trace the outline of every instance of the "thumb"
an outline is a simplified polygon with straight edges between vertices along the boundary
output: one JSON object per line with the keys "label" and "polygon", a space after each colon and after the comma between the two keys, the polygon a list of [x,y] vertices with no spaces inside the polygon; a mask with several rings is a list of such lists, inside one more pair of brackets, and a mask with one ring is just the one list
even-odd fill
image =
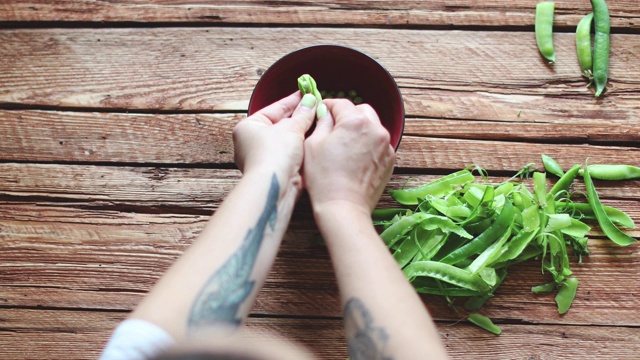
{"label": "thumb", "polygon": [[284,119],[280,122],[285,126],[304,135],[309,130],[316,116],[316,110],[317,100],[315,96],[311,94],[305,94],[296,108],[290,118]]}

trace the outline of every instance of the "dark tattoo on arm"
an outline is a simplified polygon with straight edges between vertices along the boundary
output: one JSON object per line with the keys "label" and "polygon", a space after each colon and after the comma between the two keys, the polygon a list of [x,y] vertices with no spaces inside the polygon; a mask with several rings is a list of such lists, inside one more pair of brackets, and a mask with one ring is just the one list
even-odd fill
{"label": "dark tattoo on arm", "polygon": [[266,204],[255,226],[249,230],[240,247],[230,257],[208,280],[194,301],[189,315],[188,324],[189,329],[210,325],[230,325],[236,327],[240,325],[242,320],[238,315],[238,310],[254,289],[255,282],[249,278],[255,264],[258,253],[268,224],[273,231],[276,223],[277,213],[277,202],[279,194],[279,185],[275,173],[272,177]]}
{"label": "dark tattoo on arm", "polygon": [[350,298],[345,305],[344,311],[345,331],[349,354],[351,360],[391,360],[391,357],[384,355],[384,349],[388,340],[388,336],[385,330],[381,327],[374,326],[372,317],[369,311],[361,300],[357,298]]}

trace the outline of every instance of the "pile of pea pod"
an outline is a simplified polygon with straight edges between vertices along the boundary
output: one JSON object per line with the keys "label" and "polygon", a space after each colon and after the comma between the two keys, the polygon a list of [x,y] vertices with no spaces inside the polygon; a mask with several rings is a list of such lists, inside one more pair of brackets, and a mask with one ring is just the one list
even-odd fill
{"label": "pile of pea pod", "polygon": [[[382,228],[380,236],[407,277],[419,293],[442,295],[453,305],[453,298],[465,298],[464,308],[472,312],[479,310],[504,280],[509,266],[535,258],[540,260],[544,271],[551,275],[552,281],[532,288],[533,293],[557,291],[556,300],[560,314],[567,312],[576,294],[578,281],[571,273],[569,253],[576,254],[580,263],[582,256],[589,255],[587,234],[591,228],[585,221],[596,221],[609,239],[622,247],[636,242],[619,228],[636,228],[633,220],[621,210],[603,205],[600,201],[592,179],[621,180],[640,178],[640,168],[626,165],[585,165],[577,164],[565,172],[552,157],[541,155],[546,172],[532,171],[530,164],[512,178],[502,183],[489,183],[481,169],[478,177],[469,169],[458,171],[417,187],[389,191],[390,195],[403,207],[376,209],[373,214],[374,224]],[[502,331],[491,320],[476,312],[467,318],[471,322],[497,335]],[[583,177],[586,189],[587,202],[573,202],[571,186],[578,175]],[[520,179],[533,174],[533,193]],[[547,189],[547,172],[559,178],[551,188]]]}

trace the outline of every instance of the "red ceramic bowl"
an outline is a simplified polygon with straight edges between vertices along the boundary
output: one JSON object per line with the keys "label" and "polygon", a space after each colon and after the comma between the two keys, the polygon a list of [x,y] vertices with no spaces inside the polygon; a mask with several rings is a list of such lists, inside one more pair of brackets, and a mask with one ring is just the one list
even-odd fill
{"label": "red ceramic bowl", "polygon": [[395,81],[389,72],[373,58],[361,52],[349,47],[334,45],[317,45],[300,49],[288,54],[277,61],[262,75],[255,88],[250,100],[248,114],[250,115],[297,90],[297,78],[304,74],[309,74],[315,79],[319,90],[334,91],[345,91],[356,90],[359,96],[376,110],[383,124],[390,134],[390,143],[394,149],[398,148],[404,128],[404,109],[402,96]]}

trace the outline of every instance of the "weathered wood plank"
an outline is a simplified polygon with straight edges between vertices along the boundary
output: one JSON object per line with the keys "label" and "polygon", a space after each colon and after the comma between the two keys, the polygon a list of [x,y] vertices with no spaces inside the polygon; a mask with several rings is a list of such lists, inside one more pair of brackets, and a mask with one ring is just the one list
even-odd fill
{"label": "weathered wood plank", "polygon": [[[394,76],[402,90],[420,89],[421,96],[434,89],[509,95],[533,95],[557,102],[554,108],[561,109],[565,97],[581,99],[586,109],[603,103],[615,108],[617,99],[629,99],[627,104],[637,103],[640,86],[640,66],[633,55],[640,43],[639,36],[620,34],[612,35],[612,47],[609,92],[603,99],[596,100],[581,77],[575,54],[575,36],[571,33],[558,33],[554,38],[558,59],[555,65],[548,67],[540,57],[533,32],[427,31],[416,30],[272,28],[233,28],[54,29],[32,29],[6,30],[0,33],[0,62],[4,67],[0,77],[0,103],[39,106],[161,110],[245,110],[252,90],[262,73],[276,60],[290,51],[319,42],[341,44],[357,48],[378,59]],[[414,98],[417,102],[424,101],[421,112],[413,115],[429,116],[425,107],[438,105],[435,100]],[[508,97],[502,100],[515,102],[509,113],[515,115],[524,99]],[[624,111],[614,113],[602,112],[593,118],[620,119]]]}
{"label": "weathered wood plank", "polygon": [[[469,0],[451,1],[382,1],[378,0],[324,1],[299,1],[291,2],[257,1],[204,1],[190,0],[156,1],[152,2],[129,0],[114,1],[31,0],[16,2],[7,2],[0,4],[0,21],[11,22],[188,22],[220,24],[259,24],[278,25],[282,24],[365,25],[397,27],[434,25],[444,26],[532,26],[534,22],[535,4],[529,1],[521,0],[506,2],[498,0],[478,2]],[[640,27],[638,8],[633,0],[610,1],[611,22],[613,27],[636,28]],[[590,3],[576,0],[568,0],[558,4],[555,22],[556,27],[576,26],[580,18],[591,11]]]}
{"label": "weathered wood plank", "polygon": [[490,171],[502,170],[517,171],[527,164],[540,162],[540,154],[546,154],[565,164],[571,164],[584,163],[588,158],[590,163],[625,164],[637,164],[640,157],[640,147],[630,146],[615,147],[598,145],[529,143],[502,141],[466,140],[403,136],[400,146],[396,155],[396,167],[414,169],[461,169],[471,165],[478,165]]}
{"label": "weathered wood plank", "polygon": [[[0,207],[0,306],[131,310],[170,265],[195,238],[206,221],[206,216],[149,214],[79,209],[60,206],[14,205]],[[540,264],[533,261],[514,268],[496,296],[488,304],[486,312],[500,321],[511,322],[578,324],[598,324],[640,326],[640,318],[636,311],[639,299],[630,288],[628,273],[640,267],[640,246],[619,247],[606,240],[592,238],[590,245],[591,255],[581,264],[573,264],[574,273],[581,280],[580,291],[571,312],[563,317],[558,316],[552,295],[534,296],[530,291],[530,287],[550,280],[540,272]],[[318,233],[309,214],[294,221],[286,235],[281,249],[266,284],[258,298],[254,313],[271,315],[340,316],[338,293],[330,260],[325,248],[315,243],[314,236]],[[454,321],[459,317],[451,311],[443,299],[436,297],[424,297],[435,319]],[[606,284],[602,275],[607,273]]]}
{"label": "weathered wood plank", "polygon": [[241,174],[238,170],[184,168],[103,166],[81,165],[13,164],[0,164],[0,194],[19,197],[52,198],[67,201],[79,201],[87,206],[92,204],[105,207],[114,206],[151,207],[176,207],[212,210],[219,204],[238,181]]}
{"label": "weathered wood plank", "polygon": [[[544,359],[584,359],[585,354],[600,358],[634,359],[640,349],[640,336],[636,328],[598,326],[600,327],[544,325],[531,326],[512,324],[501,325],[503,332],[500,336],[489,334],[467,323],[462,322],[454,325],[441,323],[437,324],[442,339],[452,359],[495,359],[497,355],[501,358]],[[79,359],[96,358],[102,350],[113,329],[126,313],[0,309],[0,316],[3,320],[0,341],[3,345],[1,354],[12,359],[54,358]],[[321,359],[345,359],[347,354],[341,319],[265,318],[250,318],[247,323],[247,331],[257,334],[285,336],[304,345]]]}
{"label": "weathered wood plank", "polygon": [[[0,111],[0,134],[4,135],[0,147],[0,159],[6,161],[132,163],[190,163],[227,164],[233,161],[232,127],[245,116],[238,114],[128,114],[17,110]],[[428,137],[534,143],[601,143],[614,142],[618,145],[640,146],[640,102],[629,104],[623,101],[600,107],[587,107],[579,101],[566,100],[561,108],[557,102],[535,101],[518,116],[513,103],[508,100],[491,101],[489,94],[473,96],[450,94],[446,97],[432,94],[429,100],[411,100],[416,111],[437,118],[423,118],[407,117],[404,137]],[[615,119],[599,118],[608,108]],[[404,141],[400,151],[414,151]],[[563,115],[565,111],[572,112],[567,116]]]}
{"label": "weathered wood plank", "polygon": [[[396,168],[401,169],[459,169],[474,164],[493,170],[517,171],[530,162],[538,162],[542,153],[549,155],[564,163],[572,164],[583,163],[588,157],[592,163],[611,163],[636,165],[640,155],[640,148],[634,142],[620,147],[599,145],[579,144],[549,144],[545,142],[518,142],[498,140],[483,140],[425,137],[404,135],[396,156]],[[187,145],[178,137],[172,138],[155,145],[146,142],[124,145],[116,140],[112,143],[105,140],[84,140],[85,135],[71,135],[76,140],[56,140],[32,141],[28,138],[24,140],[34,146],[42,146],[37,153],[27,154],[14,145],[4,145],[11,150],[6,155],[9,161],[33,161],[38,159],[50,161],[79,162],[98,162],[160,164],[184,163],[193,164],[233,165],[233,146],[230,134],[215,137],[218,141],[208,142],[204,139],[200,141],[200,145]],[[52,153],[47,153],[51,146],[55,147]],[[138,137],[144,138],[142,131]],[[163,147],[168,141],[170,145]]]}
{"label": "weathered wood plank", "polygon": [[[170,213],[196,213],[200,215],[207,215],[218,206],[237,183],[241,175],[238,170],[220,169],[106,166],[77,165],[0,163],[0,196],[11,197],[17,206],[22,201],[38,201],[41,206],[40,211],[46,211],[45,202],[63,202],[73,207],[88,209],[107,210],[138,209],[143,212]],[[636,205],[640,198],[640,187],[637,180],[624,181],[596,181],[596,187],[604,203],[621,208],[640,224],[640,208]],[[442,175],[394,175],[387,186],[388,189],[418,186],[435,179]],[[583,161],[561,156],[558,163],[566,169]],[[387,194],[382,195],[380,207],[392,207],[397,205]],[[585,192],[582,180],[576,180],[573,187],[576,192]],[[10,213],[17,219],[29,219],[30,214],[21,214],[19,210]],[[544,169],[538,156],[530,159],[539,171]],[[307,197],[302,197],[300,211],[309,211]],[[508,179],[499,177],[491,177],[492,181],[500,182]],[[10,211],[12,203],[6,202],[5,211]],[[524,158],[517,170],[527,164]],[[554,177],[549,176],[550,185],[556,181]],[[456,167],[454,172],[464,167]],[[591,157],[591,163],[597,162]],[[52,218],[47,214],[43,218]]]}

